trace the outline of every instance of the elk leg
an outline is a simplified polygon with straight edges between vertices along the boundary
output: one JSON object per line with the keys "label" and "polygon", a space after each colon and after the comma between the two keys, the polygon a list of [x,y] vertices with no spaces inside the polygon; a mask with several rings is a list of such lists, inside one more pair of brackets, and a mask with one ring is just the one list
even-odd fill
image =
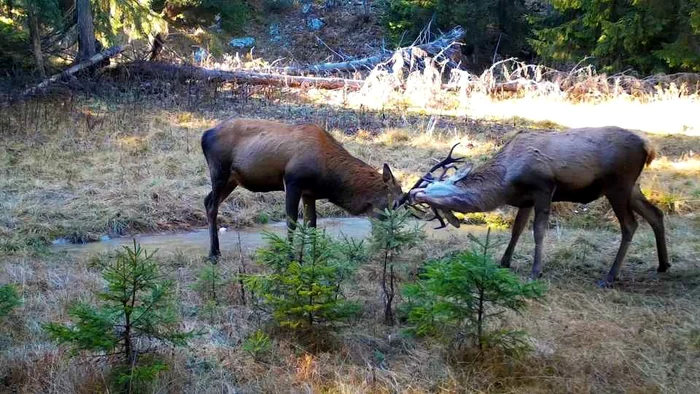
{"label": "elk leg", "polygon": [[522,207],[518,210],[512,229],[512,233],[510,241],[500,263],[501,266],[506,268],[510,267],[510,264],[513,252],[521,234],[525,227],[532,211],[534,207]]}
{"label": "elk leg", "polygon": [[293,183],[287,181],[284,183],[285,191],[285,204],[287,221],[288,233],[289,238],[291,239],[293,233],[296,228],[299,214],[299,205],[302,195],[301,190]]}
{"label": "elk leg", "polygon": [[620,246],[612,266],[605,281],[602,285],[609,286],[617,279],[621,266],[638,225],[630,204],[630,193],[623,193],[616,191],[607,194],[608,199],[620,223],[622,236]]}
{"label": "elk leg", "polygon": [[217,220],[219,206],[231,193],[237,186],[236,181],[229,181],[228,176],[227,176],[225,181],[221,182],[213,181],[212,191],[204,198],[204,203],[207,215],[210,237],[210,246],[209,259],[215,263],[220,254]]}
{"label": "elk leg", "polygon": [[535,252],[532,270],[530,278],[533,280],[538,279],[541,275],[543,245],[546,229],[549,219],[551,204],[551,198],[542,203],[535,205],[535,216],[533,229],[535,242]]}
{"label": "elk leg", "polygon": [[657,272],[666,272],[670,266],[667,249],[663,212],[657,207],[646,199],[639,187],[635,187],[632,192],[630,201],[632,209],[641,216],[649,223],[653,230],[655,235],[659,264]]}
{"label": "elk leg", "polygon": [[315,203],[316,203],[315,199],[311,197],[304,195],[302,199],[304,206],[304,220],[307,225],[311,227],[317,227],[317,216]]}

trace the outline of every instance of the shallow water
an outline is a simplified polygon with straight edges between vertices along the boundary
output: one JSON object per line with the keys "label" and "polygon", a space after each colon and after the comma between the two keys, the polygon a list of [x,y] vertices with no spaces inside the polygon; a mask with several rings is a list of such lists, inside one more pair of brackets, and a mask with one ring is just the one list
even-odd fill
{"label": "shallow water", "polygon": [[[192,253],[207,255],[209,246],[209,234],[207,229],[200,229],[184,233],[143,234],[126,237],[114,238],[102,241],[83,244],[67,244],[53,245],[51,249],[57,252],[64,251],[74,255],[81,255],[112,251],[124,245],[132,245],[134,239],[147,251],[159,250],[159,254],[171,252]],[[244,253],[248,253],[264,245],[265,241],[262,233],[266,231],[282,235],[286,233],[286,222],[276,222],[267,224],[237,229],[220,230],[219,235],[221,253],[237,250],[240,236],[240,242]],[[325,230],[327,234],[335,238],[345,235],[349,238],[360,239],[368,237],[371,231],[371,224],[368,219],[359,217],[347,218],[323,218],[318,220],[318,227]],[[429,239],[445,239],[458,234],[470,232],[477,234],[486,233],[486,227],[480,226],[462,226],[458,229],[451,227],[438,230],[433,229],[434,223],[426,223],[424,229]]]}

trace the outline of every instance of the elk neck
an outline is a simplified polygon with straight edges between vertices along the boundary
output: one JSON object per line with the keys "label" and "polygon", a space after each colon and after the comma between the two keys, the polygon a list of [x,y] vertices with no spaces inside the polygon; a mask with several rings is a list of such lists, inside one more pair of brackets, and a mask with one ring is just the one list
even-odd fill
{"label": "elk neck", "polygon": [[368,205],[387,197],[388,189],[377,169],[352,156],[348,152],[342,149],[334,149],[326,154],[327,184],[329,186],[327,192],[329,201],[341,207],[353,215],[359,215],[366,212]]}
{"label": "elk neck", "polygon": [[465,178],[459,181],[455,184],[463,191],[458,198],[464,213],[473,212],[487,212],[495,209],[505,204],[507,196],[506,184],[505,180],[506,168],[496,157],[495,159],[475,169]]}

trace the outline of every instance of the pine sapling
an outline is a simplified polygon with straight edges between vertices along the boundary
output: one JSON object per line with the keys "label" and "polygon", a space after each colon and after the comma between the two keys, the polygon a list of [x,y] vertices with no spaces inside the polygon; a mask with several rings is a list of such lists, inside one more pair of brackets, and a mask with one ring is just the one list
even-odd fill
{"label": "pine sapling", "polygon": [[0,319],[1,319],[10,314],[12,310],[21,305],[21,299],[18,293],[15,285],[10,284],[0,286]]}
{"label": "pine sapling", "polygon": [[403,292],[408,300],[405,306],[408,311],[408,320],[413,326],[411,330],[417,334],[437,337],[449,343],[467,343],[481,350],[487,347],[499,347],[511,351],[523,350],[525,344],[522,340],[524,332],[505,329],[493,329],[493,322],[506,323],[506,312],[522,313],[528,306],[528,300],[538,300],[544,297],[545,287],[538,281],[521,283],[520,279],[508,269],[501,267],[495,263],[490,251],[494,246],[490,243],[490,229],[484,242],[472,237],[474,244],[470,250],[452,254],[441,259],[430,261],[425,265],[425,272],[417,283],[404,286]]}
{"label": "pine sapling", "polygon": [[381,286],[384,297],[384,319],[386,324],[393,325],[395,321],[393,309],[393,302],[395,295],[396,278],[394,268],[395,263],[403,251],[416,245],[423,237],[422,228],[416,226],[410,228],[408,223],[410,214],[409,210],[402,210],[387,208],[382,213],[382,219],[372,219],[371,248],[375,255],[378,255],[382,266]]}
{"label": "pine sapling", "polygon": [[204,312],[209,315],[211,321],[213,322],[216,314],[219,308],[219,289],[226,283],[219,271],[220,264],[209,264],[200,270],[197,280],[193,286],[193,287],[199,294],[202,299]]}
{"label": "pine sapling", "polygon": [[72,319],[72,324],[50,323],[44,326],[50,336],[60,343],[70,345],[73,355],[83,352],[118,361],[114,369],[117,383],[122,391],[131,392],[135,383],[143,383],[153,380],[166,365],[154,358],[146,355],[157,343],[184,346],[196,333],[181,331],[174,302],[173,282],[164,278],[155,259],[135,242],[133,248],[126,247],[117,254],[116,260],[106,263],[101,276],[107,283],[106,288],[96,294],[99,303],[75,302],[67,312]]}
{"label": "pine sapling", "polygon": [[323,231],[300,224],[288,238],[266,232],[267,246],[258,250],[257,259],[259,263],[269,269],[269,273],[257,275],[244,275],[244,283],[264,310],[270,313],[275,321],[281,326],[296,329],[309,329],[321,323],[331,323],[346,319],[357,311],[357,304],[345,300],[341,293],[342,283],[350,276],[354,267],[346,261],[338,250],[338,245],[328,237]]}

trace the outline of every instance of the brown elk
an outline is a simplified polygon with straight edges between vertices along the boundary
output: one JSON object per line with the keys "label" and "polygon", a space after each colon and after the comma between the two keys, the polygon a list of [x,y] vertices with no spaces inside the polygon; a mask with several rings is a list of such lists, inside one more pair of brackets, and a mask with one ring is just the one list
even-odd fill
{"label": "brown elk", "polygon": [[504,205],[516,206],[518,210],[512,229],[511,239],[501,260],[501,266],[509,267],[514,249],[534,207],[535,215],[533,230],[536,244],[531,279],[540,278],[543,242],[552,202],[563,201],[589,203],[605,195],[620,222],[622,237],[616,257],[603,285],[611,285],[617,277],[621,265],[638,225],[635,213],[643,217],[651,226],[655,235],[659,263],[657,271],[664,272],[670,267],[666,245],[663,213],[645,198],[638,185],[638,179],[644,167],[654,160],[656,153],[646,140],[633,132],[616,127],[570,129],[562,132],[545,133],[521,131],[512,138],[488,161],[472,170],[470,166],[463,167],[446,180],[444,174],[436,179],[429,178],[408,192],[412,204],[426,203],[434,210],[445,212],[453,211],[465,213],[490,211]]}
{"label": "brown elk", "polygon": [[255,192],[284,191],[288,229],[293,230],[297,221],[300,199],[304,205],[304,218],[310,227],[316,227],[316,200],[326,199],[353,215],[366,215],[377,216],[389,203],[390,199],[396,201],[404,194],[386,162],[382,173],[352,155],[329,133],[314,124],[301,124],[295,125],[263,120],[231,118],[204,132],[201,139],[202,149],[209,168],[212,190],[204,200],[210,232],[210,258],[214,259],[220,255],[217,227],[218,207],[238,185]]}

